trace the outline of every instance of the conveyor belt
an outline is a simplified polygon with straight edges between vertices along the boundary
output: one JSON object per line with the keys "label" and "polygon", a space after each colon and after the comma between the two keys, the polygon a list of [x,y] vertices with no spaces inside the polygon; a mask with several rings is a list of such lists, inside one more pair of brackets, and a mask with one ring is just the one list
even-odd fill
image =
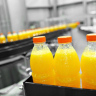
{"label": "conveyor belt", "polygon": [[[32,39],[33,38],[28,38],[30,39],[27,39],[19,41],[8,43],[4,44],[0,44],[0,60],[4,60],[8,58],[10,58],[10,56],[14,56],[21,55],[28,52],[28,51],[32,49],[34,45]],[[53,39],[59,36],[64,32],[68,31],[70,29],[65,29],[67,30],[61,30],[50,33],[44,34],[42,35],[47,37],[46,38],[47,42],[48,42]]]}

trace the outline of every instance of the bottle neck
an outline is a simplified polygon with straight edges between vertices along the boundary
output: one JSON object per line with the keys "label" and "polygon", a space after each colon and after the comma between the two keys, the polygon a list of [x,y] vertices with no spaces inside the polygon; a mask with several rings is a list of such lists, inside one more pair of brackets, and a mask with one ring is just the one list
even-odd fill
{"label": "bottle neck", "polygon": [[90,46],[91,45],[92,46],[96,46],[96,41],[94,42],[89,42],[89,40],[87,44]]}
{"label": "bottle neck", "polygon": [[0,37],[4,37],[4,35],[1,35]]}
{"label": "bottle neck", "polygon": [[39,47],[43,47],[41,46],[45,45],[45,42],[41,43],[34,43],[34,46]]}
{"label": "bottle neck", "polygon": [[44,43],[46,42],[42,43],[34,43],[34,49],[39,50],[46,49],[47,47],[48,46]]}
{"label": "bottle neck", "polygon": [[90,48],[96,48],[96,41],[94,42],[89,42],[88,40],[87,46]]}
{"label": "bottle neck", "polygon": [[68,48],[72,47],[71,43],[59,43],[59,48]]}

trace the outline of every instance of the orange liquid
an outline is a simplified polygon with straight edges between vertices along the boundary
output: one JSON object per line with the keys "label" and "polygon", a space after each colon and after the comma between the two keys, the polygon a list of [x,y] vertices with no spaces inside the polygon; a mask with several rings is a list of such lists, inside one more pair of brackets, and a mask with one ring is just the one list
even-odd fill
{"label": "orange liquid", "polygon": [[96,52],[85,52],[82,54],[81,63],[82,77],[82,88],[91,89],[95,89],[96,91]]}
{"label": "orange liquid", "polygon": [[19,40],[23,40],[24,38],[22,33],[21,32],[18,34]]}
{"label": "orange liquid", "polygon": [[8,42],[13,42],[14,40],[13,41],[13,36],[10,34],[8,34],[7,38]]}
{"label": "orange liquid", "polygon": [[1,36],[0,39],[0,43],[6,43],[6,39],[5,36]]}
{"label": "orange liquid", "polygon": [[50,85],[54,85],[54,77],[53,62],[53,58],[52,53],[48,50],[42,50],[40,51],[32,51],[30,59],[30,65],[32,70],[33,82],[35,83],[46,84]]}
{"label": "orange liquid", "polygon": [[13,41],[18,41],[18,37],[17,34],[13,34]]}
{"label": "orange liquid", "polygon": [[57,48],[57,52],[56,52],[54,60],[55,64],[54,67],[55,65],[55,72],[56,80],[55,78],[56,82],[56,85],[61,86],[73,87],[80,88],[80,73],[79,75],[80,68],[80,64],[79,59],[75,50],[73,49],[60,49],[58,50]]}

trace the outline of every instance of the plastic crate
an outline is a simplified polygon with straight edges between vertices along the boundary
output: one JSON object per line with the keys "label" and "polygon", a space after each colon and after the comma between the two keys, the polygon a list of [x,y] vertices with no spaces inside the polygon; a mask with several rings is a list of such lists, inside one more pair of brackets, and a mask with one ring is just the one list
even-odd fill
{"label": "plastic crate", "polygon": [[86,89],[75,88],[67,87],[56,86],[50,85],[39,84],[33,83],[33,81],[32,77],[30,77],[22,84],[24,84],[25,96],[96,96],[96,90]]}

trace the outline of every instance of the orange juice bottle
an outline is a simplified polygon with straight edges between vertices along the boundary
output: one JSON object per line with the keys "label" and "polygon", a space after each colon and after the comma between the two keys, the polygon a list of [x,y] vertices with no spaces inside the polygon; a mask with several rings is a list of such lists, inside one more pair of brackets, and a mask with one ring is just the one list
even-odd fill
{"label": "orange juice bottle", "polygon": [[50,28],[46,27],[46,33],[49,33],[49,29]]}
{"label": "orange juice bottle", "polygon": [[26,39],[26,33],[24,29],[22,32],[22,35],[23,39]]}
{"label": "orange juice bottle", "polygon": [[13,36],[11,33],[12,32],[8,32],[7,38],[8,42],[13,42],[14,41]]}
{"label": "orange juice bottle", "polygon": [[57,50],[55,54],[54,60],[55,68],[54,67],[55,71],[55,77],[56,85],[61,86],[73,87],[80,88],[80,73],[79,75],[80,68],[80,64],[78,56],[76,52],[72,46],[71,44],[72,40],[72,37],[70,36],[60,36],[59,38],[58,36],[58,41],[59,45]]}
{"label": "orange juice bottle", "polygon": [[62,29],[66,29],[67,27],[67,25],[63,24],[62,27]]}
{"label": "orange juice bottle", "polygon": [[54,85],[54,73],[53,66],[54,68],[53,64],[54,66],[53,61],[53,57],[51,52],[45,43],[46,41],[46,40],[45,36],[39,36],[37,37],[33,37],[33,41],[34,45],[31,55],[30,60],[30,66],[32,70],[33,82],[35,83],[46,84],[50,85]]}
{"label": "orange juice bottle", "polygon": [[74,22],[76,23],[71,23],[67,25],[68,27],[72,28],[76,28],[80,23],[81,22]]}
{"label": "orange juice bottle", "polygon": [[58,30],[58,26],[54,26],[54,31],[57,31]]}
{"label": "orange juice bottle", "polygon": [[30,38],[34,35],[32,34],[33,30],[31,29],[30,28],[29,33]]}
{"label": "orange juice bottle", "polygon": [[0,35],[0,43],[3,44],[1,43],[6,43],[6,39],[4,35],[3,34],[2,32]]}
{"label": "orange juice bottle", "polygon": [[82,55],[81,59],[81,63],[82,77],[82,88],[91,89],[95,89],[96,91],[96,34],[88,34],[86,37],[88,42],[86,47]]}
{"label": "orange juice bottle", "polygon": [[18,36],[16,32],[14,30],[13,35],[13,41],[18,41]]}
{"label": "orange juice bottle", "polygon": [[49,31],[52,32],[54,31],[54,29],[51,25],[51,27],[49,27]]}
{"label": "orange juice bottle", "polygon": [[19,40],[23,40],[24,39],[23,36],[22,32],[20,30],[18,35],[19,39]]}
{"label": "orange juice bottle", "polygon": [[25,30],[21,31],[22,35],[22,39],[25,39],[25,31],[23,31]]}
{"label": "orange juice bottle", "polygon": [[27,38],[30,38],[31,37],[30,32],[30,30],[27,30]]}

